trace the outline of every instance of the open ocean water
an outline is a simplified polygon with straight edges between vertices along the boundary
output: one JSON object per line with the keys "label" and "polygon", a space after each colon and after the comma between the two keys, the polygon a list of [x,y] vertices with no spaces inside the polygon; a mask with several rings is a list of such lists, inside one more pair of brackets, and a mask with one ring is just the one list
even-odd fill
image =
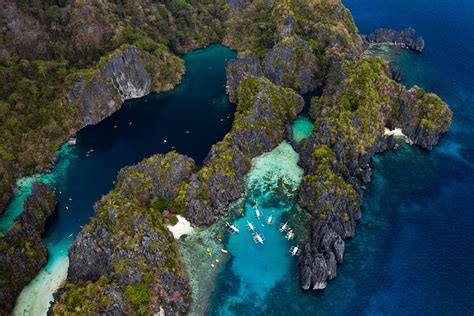
{"label": "open ocean water", "polygon": [[[268,290],[268,283],[263,283],[258,290],[261,272],[250,264],[235,267],[239,260],[229,260],[219,276],[209,313],[215,315],[414,315],[473,315],[474,309],[474,2],[465,0],[456,1],[448,0],[344,0],[345,4],[351,11],[361,34],[368,33],[379,27],[401,29],[409,26],[414,27],[427,43],[422,54],[405,51],[395,57],[402,65],[405,86],[418,85],[441,96],[450,106],[454,113],[452,129],[441,140],[440,144],[431,152],[408,146],[376,157],[373,162],[374,170],[372,182],[364,198],[362,219],[358,225],[355,238],[347,243],[345,262],[338,269],[338,277],[322,292],[305,292],[299,289],[296,261],[276,260],[268,264],[268,269],[278,271],[280,264],[288,269],[284,275],[274,273],[274,286]],[[255,282],[252,286],[257,293],[252,297],[247,296],[249,288],[243,276],[253,273]],[[246,261],[258,264],[265,260],[255,259],[255,254],[247,256]],[[273,247],[274,251],[286,252],[287,244],[280,249]],[[263,299],[257,292],[265,293]]]}

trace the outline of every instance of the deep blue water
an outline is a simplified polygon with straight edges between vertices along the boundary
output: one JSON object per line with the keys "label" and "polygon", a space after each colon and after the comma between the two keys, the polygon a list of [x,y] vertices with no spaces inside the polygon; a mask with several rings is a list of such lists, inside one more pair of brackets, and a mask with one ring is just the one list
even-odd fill
{"label": "deep blue water", "polygon": [[292,264],[286,276],[257,305],[251,300],[226,308],[226,312],[220,312],[219,305],[231,295],[238,295],[239,281],[228,266],[222,270],[214,295],[209,314],[258,315],[296,315],[315,314],[334,315],[411,314],[472,315],[474,311],[474,177],[474,81],[474,1],[429,0],[344,0],[345,4],[351,11],[361,33],[367,33],[378,27],[401,29],[412,25],[426,40],[426,49],[420,54],[405,52],[397,57],[404,72],[403,83],[408,86],[415,84],[440,95],[450,106],[454,113],[453,127],[432,152],[406,146],[397,151],[375,157],[373,180],[364,198],[362,219],[358,225],[355,238],[347,242],[345,262],[338,269],[338,277],[322,292],[305,292],[300,290],[296,264]]}
{"label": "deep blue water", "polygon": [[159,94],[152,93],[142,98],[125,102],[120,110],[96,125],[86,127],[77,134],[77,145],[73,146],[63,145],[58,154],[61,159],[50,174],[40,174],[22,181],[22,188],[17,191],[4,215],[0,219],[0,230],[7,231],[16,216],[23,210],[22,203],[31,190],[32,178],[52,185],[56,190],[58,198],[58,206],[53,216],[48,220],[44,237],[49,253],[48,264],[25,290],[17,303],[17,314],[39,315],[46,312],[49,299],[37,294],[54,290],[53,279],[60,279],[60,267],[64,267],[68,248],[83,225],[87,224],[94,213],[92,205],[112,188],[118,172],[122,167],[136,163],[147,157],[157,153],[164,153],[174,149],[180,153],[190,156],[200,165],[214,143],[219,142],[230,129],[233,121],[234,106],[229,103],[224,87],[226,80],[225,67],[228,60],[236,57],[236,53],[220,45],[213,45],[208,48],[194,51],[185,55],[186,73],[181,84],[170,92]]}
{"label": "deep blue water", "polygon": [[[232,126],[234,106],[229,103],[224,88],[226,80],[225,67],[227,60],[235,57],[235,53],[220,45],[214,45],[209,48],[195,51],[185,55],[186,73],[181,84],[170,92],[158,94],[152,93],[145,97],[125,102],[121,109],[108,118],[96,125],[87,127],[80,131],[77,137],[78,142],[73,154],[80,158],[73,160],[67,170],[67,174],[58,181],[57,189],[62,191],[59,200],[58,210],[49,224],[46,234],[46,241],[53,242],[61,240],[67,229],[68,233],[78,233],[81,225],[88,223],[89,219],[93,214],[92,205],[112,188],[119,169],[138,162],[147,157],[157,153],[164,153],[174,149],[195,159],[196,163],[200,164],[209,151],[212,145],[222,139]],[[85,157],[91,149],[95,150]],[[66,206],[70,207],[68,211],[64,211]],[[74,201],[68,201],[71,196]]]}

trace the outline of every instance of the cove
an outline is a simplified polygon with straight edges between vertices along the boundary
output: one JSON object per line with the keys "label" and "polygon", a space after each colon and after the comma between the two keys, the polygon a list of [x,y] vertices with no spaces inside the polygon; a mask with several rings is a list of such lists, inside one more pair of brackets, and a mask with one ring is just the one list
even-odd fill
{"label": "cove", "polygon": [[221,45],[213,45],[207,48],[191,52],[184,56],[186,73],[181,84],[167,93],[157,94],[153,93],[141,98],[125,102],[120,110],[96,125],[86,127],[78,133],[76,146],[64,145],[59,151],[60,161],[51,173],[39,175],[20,181],[22,187],[18,189],[5,214],[0,221],[1,230],[7,230],[16,216],[23,210],[22,204],[30,190],[33,180],[46,182],[55,188],[58,198],[58,206],[53,216],[48,221],[44,239],[49,252],[48,264],[22,293],[18,299],[14,314],[37,315],[46,314],[50,300],[60,281],[64,280],[67,269],[67,250],[75,236],[94,213],[92,205],[111,189],[119,168],[139,162],[144,158],[157,153],[164,153],[174,149],[193,158],[200,165],[213,144],[221,140],[232,126],[234,107],[229,102],[224,88],[226,80],[225,67],[228,60],[236,57],[235,53]]}
{"label": "cove", "polygon": [[[231,257],[220,268],[216,286],[212,298],[212,303],[208,311],[209,315],[229,315],[252,313],[258,310],[259,306],[265,305],[268,293],[273,289],[288,272],[289,268],[297,261],[297,257],[292,257],[289,251],[292,246],[298,246],[298,238],[291,240],[285,238],[285,232],[280,232],[278,228],[286,222],[297,234],[302,233],[296,226],[299,211],[296,204],[297,189],[304,174],[302,168],[298,166],[299,155],[287,141],[283,141],[280,145],[270,152],[261,155],[252,160],[252,166],[245,180],[246,192],[243,201],[236,201],[229,207],[241,215],[231,223],[240,229],[239,233],[227,234],[224,245]],[[309,136],[312,129],[312,122],[305,114],[301,114],[292,124],[294,140],[298,142]],[[263,244],[256,243],[253,238],[255,233],[259,234],[264,240]],[[258,218],[256,214],[257,208],[260,213]]]}
{"label": "cove", "polygon": [[[402,29],[411,25],[424,37],[427,45],[422,55],[403,50],[392,58],[401,64],[404,85],[409,86],[416,84],[429,91],[435,92],[447,102],[454,113],[452,127],[431,153],[405,144],[398,150],[374,157],[372,181],[364,195],[361,220],[357,225],[355,237],[347,241],[344,263],[338,267],[336,278],[330,282],[324,292],[301,291],[296,261],[290,261],[285,274],[269,290],[267,285],[262,285],[263,299],[257,296],[246,298],[239,289],[239,271],[235,272],[229,262],[219,276],[210,309],[209,315],[351,315],[410,314],[437,314],[448,315],[471,314],[474,309],[474,269],[474,235],[471,230],[474,225],[474,144],[474,50],[474,24],[472,20],[474,4],[466,1],[455,2],[447,0],[418,0],[410,2],[410,6],[397,0],[380,1],[370,0],[344,0],[362,34],[367,34],[379,27]],[[255,283],[252,288],[261,289]],[[254,276],[256,282],[260,277]]]}

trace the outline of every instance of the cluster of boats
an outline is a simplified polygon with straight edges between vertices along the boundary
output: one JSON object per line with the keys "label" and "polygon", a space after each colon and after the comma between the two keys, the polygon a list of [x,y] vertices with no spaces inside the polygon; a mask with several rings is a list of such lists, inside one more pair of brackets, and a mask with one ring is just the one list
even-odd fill
{"label": "cluster of boats", "polygon": [[[257,232],[255,224],[248,220],[247,221],[246,225],[248,229],[252,234],[252,238],[255,243],[263,245],[265,241],[265,238],[263,234]],[[295,234],[293,230],[289,227],[288,222],[280,224],[278,229],[280,233],[284,233],[286,240],[292,240],[295,238]],[[239,227],[235,224],[231,224],[227,222],[227,230],[231,233],[239,233],[240,231]],[[301,253],[301,249],[297,246],[292,246],[289,251],[292,256],[297,256]],[[259,220],[263,217],[263,213],[256,206],[255,208],[254,216]],[[274,221],[273,216],[272,215],[265,217],[265,223],[268,225],[272,225]],[[264,226],[264,224],[261,225]]]}

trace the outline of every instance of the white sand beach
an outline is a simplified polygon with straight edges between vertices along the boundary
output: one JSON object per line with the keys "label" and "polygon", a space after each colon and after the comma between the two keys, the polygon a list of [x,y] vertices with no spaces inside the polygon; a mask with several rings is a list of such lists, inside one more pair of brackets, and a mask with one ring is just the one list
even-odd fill
{"label": "white sand beach", "polygon": [[15,308],[13,312],[13,316],[26,315],[31,316],[46,315],[50,304],[53,300],[53,294],[62,284],[66,280],[69,261],[67,255],[56,259],[52,264],[49,264],[41,270],[34,280],[27,286],[23,290],[17,300]]}
{"label": "white sand beach", "polygon": [[167,228],[170,230],[173,235],[175,239],[179,239],[182,235],[189,234],[194,230],[191,226],[190,222],[180,215],[177,215],[178,222],[174,225],[167,225]]}

